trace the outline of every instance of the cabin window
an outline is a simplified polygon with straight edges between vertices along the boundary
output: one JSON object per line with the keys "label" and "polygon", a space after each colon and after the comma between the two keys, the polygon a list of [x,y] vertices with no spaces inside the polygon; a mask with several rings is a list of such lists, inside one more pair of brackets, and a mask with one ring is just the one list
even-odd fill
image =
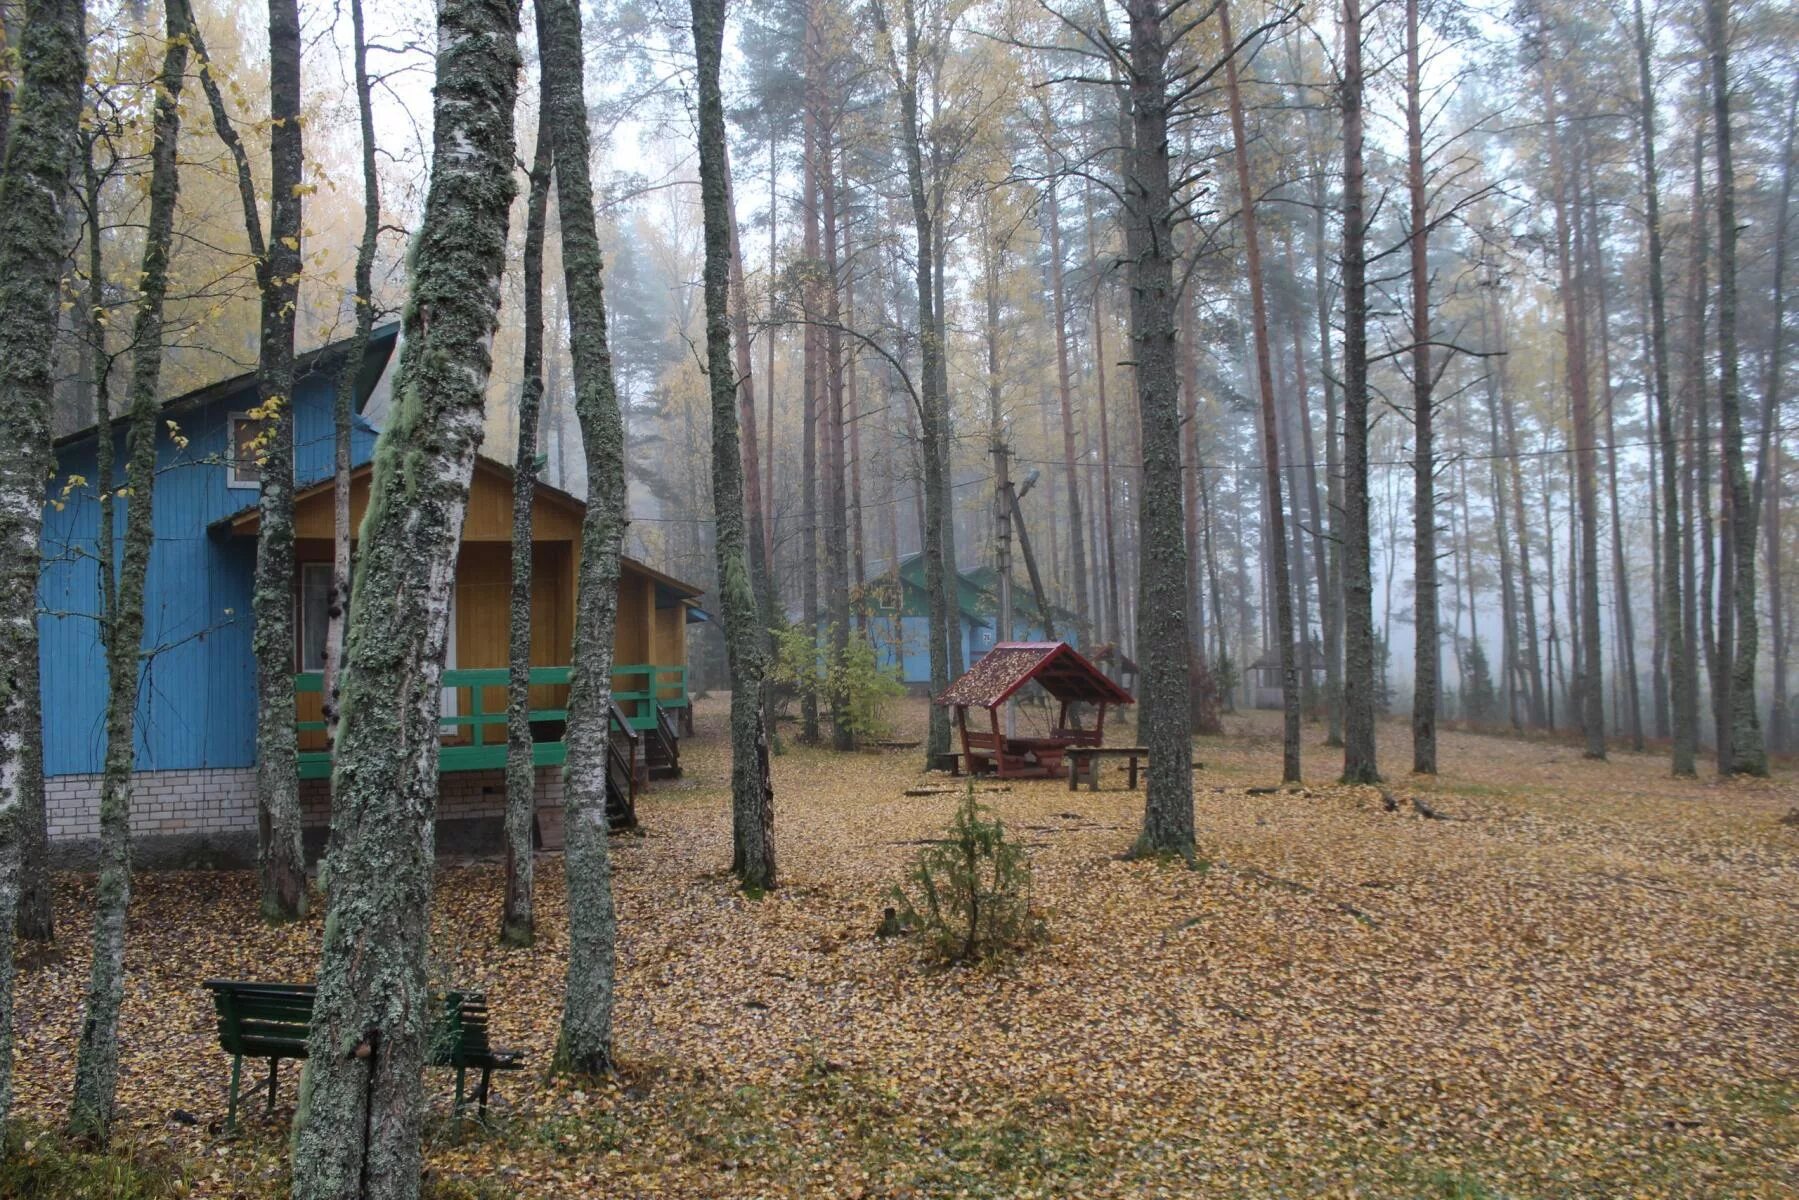
{"label": "cabin window", "polygon": [[228,419],[230,438],[229,459],[227,465],[227,487],[252,489],[260,487],[261,468],[257,443],[266,423],[245,413],[231,413]]}
{"label": "cabin window", "polygon": [[325,665],[331,595],[332,567],[330,563],[310,562],[301,564],[301,582],[298,627],[299,671],[322,671]]}

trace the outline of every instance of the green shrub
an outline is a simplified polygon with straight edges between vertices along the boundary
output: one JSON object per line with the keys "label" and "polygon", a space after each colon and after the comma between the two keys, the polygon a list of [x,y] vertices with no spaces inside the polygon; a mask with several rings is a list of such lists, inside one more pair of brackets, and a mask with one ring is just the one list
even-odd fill
{"label": "green shrub", "polygon": [[844,698],[845,722],[852,736],[858,741],[889,736],[892,730],[889,709],[892,702],[904,694],[904,686],[896,667],[881,667],[878,654],[872,642],[864,634],[852,634],[844,659],[831,671],[831,685]]}
{"label": "green shrub", "polygon": [[1031,873],[1026,848],[1008,837],[1002,822],[976,800],[970,782],[946,836],[922,848],[905,883],[892,891],[899,926],[924,934],[930,954],[945,962],[966,962],[1017,949],[1040,939],[1043,924],[1031,905]]}
{"label": "green shrub", "polygon": [[876,648],[864,633],[851,633],[843,660],[833,662],[834,626],[819,639],[813,639],[801,625],[791,625],[772,630],[775,652],[768,678],[774,690],[778,712],[784,712],[792,700],[810,697],[822,711],[831,707],[835,698],[842,697],[846,726],[855,740],[887,736],[892,728],[888,714],[890,703],[905,692],[896,669],[881,666]]}

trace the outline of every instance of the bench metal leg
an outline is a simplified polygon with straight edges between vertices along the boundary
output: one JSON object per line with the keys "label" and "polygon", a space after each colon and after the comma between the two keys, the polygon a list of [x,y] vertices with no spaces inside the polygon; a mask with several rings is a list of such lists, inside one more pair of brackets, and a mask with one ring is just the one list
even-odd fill
{"label": "bench metal leg", "polygon": [[459,1066],[456,1071],[456,1077],[453,1115],[460,1118],[465,1105],[465,1068]]}
{"label": "bench metal leg", "polygon": [[265,1113],[270,1114],[274,1113],[276,1094],[279,1058],[272,1057],[269,1061],[269,1071]]}
{"label": "bench metal leg", "polygon": [[234,1055],[229,1090],[227,1119],[225,1128],[228,1132],[236,1130],[236,1118],[239,1095],[242,1061],[242,1055]]}
{"label": "bench metal leg", "polygon": [[1131,790],[1136,790],[1138,786],[1138,761],[1137,756],[1133,755],[1129,757],[1129,766],[1128,770],[1129,784]]}
{"label": "bench metal leg", "polygon": [[492,1068],[484,1068],[478,1090],[478,1117],[484,1120],[489,1097]]}

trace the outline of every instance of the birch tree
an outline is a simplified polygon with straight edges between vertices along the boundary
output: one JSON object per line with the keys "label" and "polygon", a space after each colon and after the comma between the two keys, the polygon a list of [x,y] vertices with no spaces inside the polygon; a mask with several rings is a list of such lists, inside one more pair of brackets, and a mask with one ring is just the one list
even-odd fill
{"label": "birch tree", "polygon": [[761,892],[776,882],[769,744],[765,723],[763,638],[749,572],[743,466],[737,419],[737,383],[734,379],[730,324],[730,284],[734,221],[730,209],[724,111],[719,77],[725,21],[725,0],[691,0],[698,78],[699,161],[705,229],[705,289],[708,387],[711,401],[713,497],[717,531],[716,558],[731,681],[731,727],[733,870],[746,889]]}
{"label": "birch tree", "polygon": [[417,240],[392,412],[377,448],[349,621],[347,661],[334,772],[333,844],[328,905],[308,1061],[293,1141],[293,1189],[296,1200],[411,1200],[420,1190],[421,1081],[434,1009],[426,974],[438,767],[440,688],[456,559],[471,476],[482,435],[483,394],[488,380],[512,197],[513,117],[518,71],[518,9],[513,0],[442,0],[437,9],[437,63],[431,179]]}
{"label": "birch tree", "polygon": [[617,927],[611,883],[606,798],[613,639],[616,621],[620,549],[625,527],[624,435],[608,343],[601,259],[591,181],[579,0],[537,0],[536,8],[546,103],[543,119],[551,124],[577,412],[588,473],[578,581],[573,676],[568,704],[565,815],[569,945],[563,1016],[555,1058],[558,1069],[580,1074],[602,1074],[613,1067],[612,1018]]}
{"label": "birch tree", "polygon": [[505,831],[505,894],[500,936],[503,945],[529,947],[535,939],[533,837],[536,795],[530,708],[533,565],[533,521],[537,484],[538,425],[543,389],[544,324],[543,311],[543,252],[553,160],[553,135],[545,113],[547,104],[540,102],[535,149],[530,170],[523,262],[524,318],[523,379],[518,407],[513,492],[510,592]]}
{"label": "birch tree", "polygon": [[14,914],[19,902],[20,846],[18,836],[24,806],[41,802],[41,770],[37,776],[38,798],[25,795],[33,773],[27,769],[39,722],[37,604],[44,485],[51,454],[52,349],[56,330],[70,180],[76,169],[85,57],[82,0],[34,0],[26,6],[19,56],[20,79],[0,170],[0,418],[9,433],[0,443],[0,1145],[5,1143],[12,1099]]}
{"label": "birch tree", "polygon": [[[90,976],[84,1004],[69,1125],[74,1134],[103,1142],[109,1137],[114,1113],[119,1066],[118,1021],[122,1002],[127,911],[130,897],[130,813],[135,755],[135,718],[140,682],[140,651],[144,627],[144,589],[152,543],[152,510],[169,260],[179,183],[177,152],[181,124],[180,99],[188,58],[189,26],[182,3],[170,3],[165,14],[166,47],[156,86],[148,209],[133,326],[128,416],[125,530],[116,579],[105,582],[112,600],[103,616],[102,629],[108,678],[100,807],[100,848]],[[112,521],[105,519],[98,534],[104,542],[112,540]]]}
{"label": "birch tree", "polygon": [[188,0],[168,0],[183,11],[214,128],[232,160],[259,295],[260,331],[256,406],[249,412],[262,426],[254,444],[260,485],[256,562],[252,597],[253,645],[257,667],[257,799],[262,914],[268,921],[292,920],[305,914],[307,901],[298,794],[294,686],[294,438],[292,404],[296,317],[301,266],[301,194],[303,162],[300,123],[300,27],[296,0],[269,0],[270,162],[269,220],[266,239],[251,162],[229,111]]}

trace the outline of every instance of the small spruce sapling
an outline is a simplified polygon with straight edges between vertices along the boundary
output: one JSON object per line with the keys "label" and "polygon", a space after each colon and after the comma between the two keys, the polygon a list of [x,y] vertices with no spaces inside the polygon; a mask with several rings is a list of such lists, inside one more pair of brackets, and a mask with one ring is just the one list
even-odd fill
{"label": "small spruce sapling", "polygon": [[1007,836],[1003,822],[977,801],[970,782],[946,836],[922,848],[905,883],[891,891],[892,908],[881,929],[885,937],[900,928],[924,933],[929,954],[948,963],[971,962],[1022,948],[1042,939],[1043,922],[1031,903],[1031,871],[1026,848]]}

